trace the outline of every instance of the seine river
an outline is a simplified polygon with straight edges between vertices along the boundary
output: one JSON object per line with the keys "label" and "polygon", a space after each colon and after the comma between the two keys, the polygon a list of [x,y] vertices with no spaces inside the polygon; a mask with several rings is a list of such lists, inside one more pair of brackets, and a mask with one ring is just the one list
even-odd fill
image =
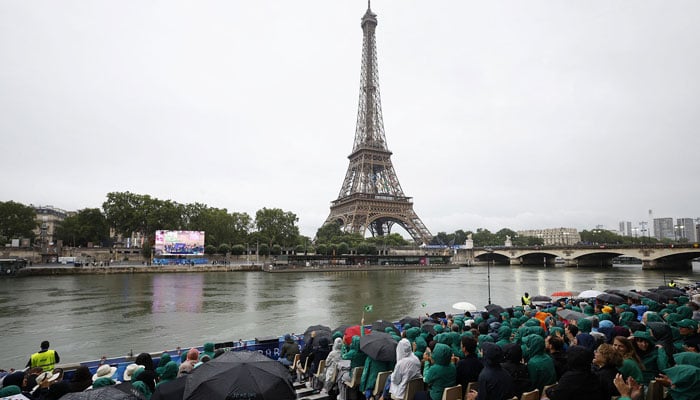
{"label": "seine river", "polygon": [[41,340],[50,340],[52,348],[59,352],[62,363],[99,359],[103,354],[111,357],[146,351],[151,352],[200,345],[207,341],[218,342],[303,332],[309,325],[322,324],[334,328],[342,324],[359,324],[365,304],[373,304],[373,311],[365,315],[366,324],[378,319],[395,321],[407,316],[415,316],[436,311],[457,312],[450,306],[459,301],[468,301],[480,308],[487,304],[489,289],[487,276],[489,269],[491,302],[505,306],[518,304],[522,293],[549,294],[555,291],[616,288],[645,289],[657,286],[672,278],[683,286],[700,281],[700,264],[695,263],[693,270],[680,272],[642,271],[640,266],[617,266],[611,269],[583,269],[556,267],[482,266],[439,271],[329,272],[307,273],[276,273],[254,272],[56,276],[0,279],[0,322],[3,332],[0,342],[1,368],[22,368],[31,353],[38,351]]}

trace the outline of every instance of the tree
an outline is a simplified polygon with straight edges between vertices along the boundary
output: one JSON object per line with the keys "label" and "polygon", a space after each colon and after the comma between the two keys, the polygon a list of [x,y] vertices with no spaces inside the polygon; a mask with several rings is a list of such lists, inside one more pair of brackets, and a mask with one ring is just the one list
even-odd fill
{"label": "tree", "polygon": [[263,243],[258,246],[258,254],[263,256],[267,256],[270,255],[270,247],[266,244]]}
{"label": "tree", "polygon": [[218,251],[217,250],[216,246],[210,245],[206,245],[205,248],[205,254],[210,255],[214,254]]}
{"label": "tree", "polygon": [[55,237],[63,242],[72,246],[87,246],[89,243],[102,244],[109,242],[109,225],[103,213],[98,208],[89,208],[78,211],[75,215],[66,217],[56,228]]}
{"label": "tree", "polygon": [[256,212],[255,221],[255,225],[258,233],[262,241],[266,242],[270,247],[274,244],[279,244],[286,247],[296,244],[299,236],[299,230],[296,224],[299,218],[293,213],[284,211],[278,208],[272,209],[264,208]]}
{"label": "tree", "polygon": [[28,238],[32,239],[36,236],[33,231],[37,226],[36,217],[36,212],[33,207],[12,201],[0,202],[0,244],[6,244],[10,239],[17,238]]}
{"label": "tree", "polygon": [[239,256],[245,253],[246,251],[246,249],[244,245],[238,244],[231,247],[231,254],[237,256]]}
{"label": "tree", "polygon": [[223,243],[219,245],[217,250],[219,254],[225,255],[231,251],[231,247],[227,244],[225,243]]}
{"label": "tree", "polygon": [[272,246],[270,253],[275,256],[277,256],[281,254],[282,250],[281,246],[280,246],[276,244]]}

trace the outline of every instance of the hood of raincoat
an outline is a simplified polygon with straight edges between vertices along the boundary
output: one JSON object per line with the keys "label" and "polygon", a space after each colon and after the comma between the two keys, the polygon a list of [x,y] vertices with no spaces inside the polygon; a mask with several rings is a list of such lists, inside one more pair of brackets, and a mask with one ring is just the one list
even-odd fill
{"label": "hood of raincoat", "polygon": [[342,338],[339,337],[334,339],[332,350],[335,351],[341,351],[343,343],[343,342]]}
{"label": "hood of raincoat", "polygon": [[668,376],[673,385],[669,388],[669,392],[674,400],[689,400],[698,399],[700,395],[700,368],[692,365],[676,365],[676,366],[663,370],[663,373]]}
{"label": "hood of raincoat", "polygon": [[580,332],[586,333],[590,333],[592,329],[592,323],[589,319],[585,318],[582,318],[577,321],[577,325],[579,329]]}
{"label": "hood of raincoat", "polygon": [[503,361],[504,355],[503,351],[500,346],[490,343],[484,343],[483,350],[483,361],[486,367],[494,367],[499,366],[502,361]]}
{"label": "hood of raincoat", "polygon": [[527,348],[527,353],[530,358],[544,353],[545,343],[544,339],[540,336],[535,334],[531,334],[523,338],[523,342]]}
{"label": "hood of raincoat", "polygon": [[406,331],[406,338],[411,342],[415,341],[418,336],[419,336],[421,331],[419,327],[412,327],[407,330]]}
{"label": "hood of raincoat", "polygon": [[161,375],[161,381],[164,380],[171,380],[176,378],[177,376],[178,371],[179,367],[177,363],[173,361],[170,361],[164,366],[163,371]]}
{"label": "hood of raincoat", "polygon": [[591,335],[587,333],[579,333],[576,337],[577,345],[581,347],[587,348],[588,350],[593,351],[595,347],[596,343],[596,342],[595,338]]}
{"label": "hood of raincoat", "polygon": [[656,345],[656,342],[649,332],[645,331],[635,331],[633,335],[635,339],[636,338],[641,338],[649,342],[651,346],[652,347]]}
{"label": "hood of raincoat", "polygon": [[432,358],[436,365],[441,365],[446,366],[451,362],[452,352],[449,346],[441,343],[437,343],[432,353]]}
{"label": "hood of raincoat", "polygon": [[498,331],[498,340],[501,341],[510,341],[510,337],[512,332],[512,330],[509,326],[503,325],[502,324]]}
{"label": "hood of raincoat", "polygon": [[509,343],[504,346],[503,345],[504,359],[513,363],[520,363],[523,357],[521,346],[513,343]]}
{"label": "hood of raincoat", "polygon": [[592,351],[584,347],[580,346],[570,346],[566,353],[567,355],[567,365],[569,370],[576,371],[590,371],[594,355]]}
{"label": "hood of raincoat", "polygon": [[411,344],[407,339],[403,338],[398,343],[396,349],[396,362],[398,363],[400,360],[409,356],[412,354],[412,348]]}

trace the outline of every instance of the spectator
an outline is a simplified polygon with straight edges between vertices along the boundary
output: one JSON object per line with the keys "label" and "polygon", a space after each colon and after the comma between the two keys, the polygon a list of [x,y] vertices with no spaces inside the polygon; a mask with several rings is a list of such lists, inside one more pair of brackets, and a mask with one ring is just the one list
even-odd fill
{"label": "spectator", "polygon": [[480,374],[478,380],[478,391],[467,393],[466,399],[471,400],[483,400],[488,399],[503,400],[512,398],[515,394],[515,389],[513,379],[509,373],[500,366],[504,356],[503,350],[497,345],[487,342],[483,343],[483,354],[484,368]]}
{"label": "spectator", "polygon": [[441,343],[437,343],[432,351],[426,350],[424,354],[424,382],[429,388],[428,392],[421,392],[416,395],[416,400],[426,399],[431,400],[441,400],[444,388],[456,385],[456,367],[451,362],[452,352],[449,346]]}
{"label": "spectator", "polygon": [[466,392],[468,383],[473,382],[477,382],[479,375],[483,369],[483,365],[477,356],[476,351],[477,343],[474,338],[465,335],[460,339],[461,349],[464,355],[464,358],[457,361],[456,366],[456,383],[461,385],[463,389],[463,393]]}
{"label": "spectator", "polygon": [[404,338],[399,341],[396,350],[396,356],[397,362],[389,379],[389,394],[385,393],[384,400],[393,399],[403,399],[409,381],[413,379],[422,377],[421,372],[421,364],[419,359],[413,354],[410,342]]}
{"label": "spectator", "polygon": [[627,380],[628,377],[632,377],[636,382],[641,382],[643,379],[642,370],[644,367],[642,362],[636,352],[633,344],[627,337],[621,336],[616,336],[613,340],[613,348],[622,355],[622,365],[619,370],[623,377],[623,380]]}
{"label": "spectator", "polygon": [[531,386],[527,365],[523,363],[522,347],[516,343],[506,344],[503,348],[504,354],[504,360],[501,364],[504,370],[506,370],[513,379],[515,395],[521,397],[522,393],[529,390]]}
{"label": "spectator", "polygon": [[539,389],[541,392],[545,385],[550,385],[557,382],[556,370],[553,359],[548,355],[544,353],[544,339],[540,336],[536,334],[531,334],[523,338],[523,343],[527,348],[529,358],[527,362],[529,375],[532,385],[532,389]]}
{"label": "spectator", "polygon": [[544,394],[551,400],[609,400],[610,396],[606,397],[597,376],[591,370],[591,364],[593,360],[593,352],[584,347],[578,346],[571,346],[567,352],[568,369],[563,375],[556,386],[548,389]]}
{"label": "spectator", "polygon": [[297,353],[300,354],[300,348],[298,344],[290,334],[286,334],[284,338],[284,342],[281,348],[279,360],[283,365],[287,366],[291,366]]}
{"label": "spectator", "polygon": [[614,379],[618,372],[618,368],[622,367],[622,355],[613,348],[612,345],[606,344],[601,344],[594,353],[594,358],[593,363],[594,367],[594,371],[599,378],[601,384],[601,388],[607,397],[618,396],[620,395],[614,384]]}

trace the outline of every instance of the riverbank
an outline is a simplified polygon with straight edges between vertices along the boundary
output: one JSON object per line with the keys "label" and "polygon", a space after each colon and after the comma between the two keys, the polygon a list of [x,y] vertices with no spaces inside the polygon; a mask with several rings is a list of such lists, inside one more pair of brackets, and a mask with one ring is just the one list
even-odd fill
{"label": "riverbank", "polygon": [[273,273],[312,272],[337,272],[360,271],[426,270],[447,270],[461,267],[455,264],[425,265],[330,265],[316,266],[245,264],[189,265],[152,266],[140,265],[85,266],[80,267],[46,264],[48,265],[37,265],[20,269],[16,272],[16,277],[37,276],[68,275],[97,275],[120,274],[200,273],[219,272],[238,272],[261,271]]}

